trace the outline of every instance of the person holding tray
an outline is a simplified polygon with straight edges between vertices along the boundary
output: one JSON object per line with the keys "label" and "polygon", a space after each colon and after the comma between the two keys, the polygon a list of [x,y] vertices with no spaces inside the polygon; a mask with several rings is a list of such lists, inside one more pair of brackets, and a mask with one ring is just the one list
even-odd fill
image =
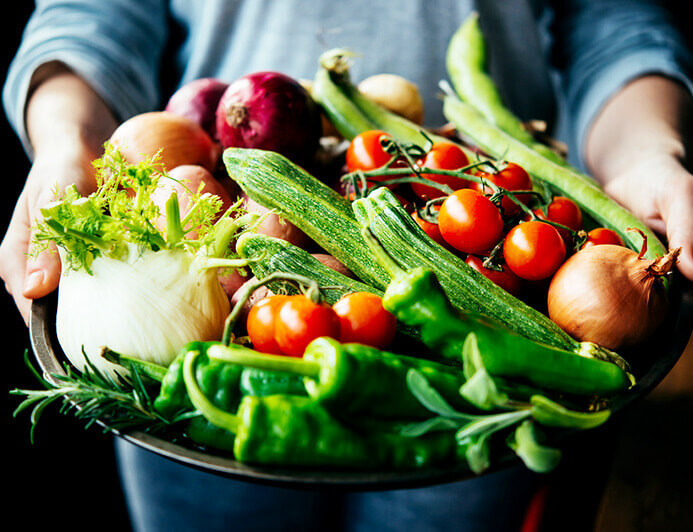
{"label": "person holding tray", "polygon": [[[136,114],[161,108],[163,100],[184,82],[207,76],[231,81],[252,71],[276,70],[297,78],[313,78],[320,53],[330,46],[348,47],[362,55],[351,73],[356,79],[384,72],[395,72],[416,83],[424,94],[427,126],[443,125],[442,108],[436,96],[438,80],[445,78],[445,51],[448,40],[468,14],[477,9],[492,52],[492,72],[509,106],[523,119],[542,119],[552,126],[552,135],[568,143],[571,162],[595,176],[607,192],[682,250],[678,267],[683,276],[693,280],[693,177],[686,165],[692,113],[691,52],[670,11],[660,3],[648,0],[540,2],[406,1],[354,0],[343,2],[287,0],[264,2],[214,0],[202,4],[184,0],[38,1],[5,83],[2,97],[6,113],[33,165],[0,248],[0,273],[24,320],[28,319],[30,301],[56,290],[61,272],[57,255],[44,254],[34,261],[26,261],[31,224],[41,207],[53,199],[56,183],[60,189],[74,182],[84,195],[95,189],[91,164],[119,123]],[[544,480],[516,467],[469,481],[421,489],[342,495],[250,485],[195,471],[137,449],[118,438],[116,450],[134,530],[190,530],[203,523],[206,530],[237,528],[267,530],[353,529],[474,530],[519,530],[531,498]]]}

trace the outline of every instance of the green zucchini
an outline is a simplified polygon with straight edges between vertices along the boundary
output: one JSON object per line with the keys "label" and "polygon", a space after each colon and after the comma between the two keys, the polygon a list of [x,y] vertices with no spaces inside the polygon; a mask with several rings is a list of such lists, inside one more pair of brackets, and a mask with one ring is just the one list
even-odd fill
{"label": "green zucchini", "polygon": [[[306,251],[283,240],[255,233],[244,233],[239,238],[236,244],[236,250],[241,258],[255,258],[265,255],[265,259],[253,262],[250,266],[254,276],[259,279],[276,272],[286,272],[301,275],[316,280],[323,291],[324,298],[327,303],[333,304],[346,293],[367,291],[382,296],[383,291],[344,275],[326,266]],[[274,287],[270,285],[271,289],[276,290],[282,282],[278,281]]]}
{"label": "green zucchini", "polygon": [[495,83],[486,70],[486,44],[478,22],[478,12],[470,15],[453,35],[449,43],[446,56],[446,64],[449,77],[456,94],[463,100],[476,108],[487,120],[524,144],[532,148],[557,164],[564,166],[568,164],[562,157],[547,146],[539,142],[524,128],[522,123],[505,105]]}
{"label": "green zucchini", "polygon": [[434,272],[455,307],[485,315],[501,323],[516,332],[536,341],[575,352],[580,349],[580,344],[561,329],[547,317],[508,293],[466,264],[463,260],[431,240],[401,206],[392,193],[384,186],[373,191],[366,197],[353,202],[354,211],[361,226],[369,228],[387,252],[404,268],[425,267]]}
{"label": "green zucchini", "polygon": [[432,141],[451,141],[427,131],[419,125],[388,110],[364,96],[350,81],[347,62],[348,54],[342,50],[336,49],[324,53],[320,59],[320,65],[312,89],[317,93],[314,99],[323,109],[330,120],[345,138],[351,140],[360,133],[368,130],[377,129],[384,131],[400,141],[424,146],[426,139],[422,134],[422,129]]}
{"label": "green zucchini", "polygon": [[321,58],[321,65],[325,65],[318,69],[312,86],[311,95],[316,102],[322,107],[324,113],[337,130],[344,138],[351,140],[363,131],[377,129],[376,125],[368,119],[344,93],[341,89],[332,79],[335,65],[327,66],[328,56],[324,55]]}
{"label": "green zucchini", "polygon": [[635,249],[640,249],[642,240],[639,234],[625,231],[629,228],[638,228],[647,236],[647,249],[646,258],[653,258],[665,254],[667,250],[654,233],[637,217],[610,198],[593,179],[573,168],[558,165],[503,131],[486,120],[475,108],[453,96],[446,96],[444,100],[444,114],[456,128],[492,156],[500,157],[519,164],[534,178],[540,179],[575,201],[590,216],[599,223],[616,230]]}
{"label": "green zucchini", "polygon": [[249,197],[264,207],[275,210],[277,214],[294,224],[324,249],[340,261],[361,280],[375,287],[384,288],[389,282],[389,277],[385,270],[378,264],[360,233],[360,228],[349,202],[335,191],[278,153],[253,149],[227,148],[223,154],[223,161],[229,175]]}

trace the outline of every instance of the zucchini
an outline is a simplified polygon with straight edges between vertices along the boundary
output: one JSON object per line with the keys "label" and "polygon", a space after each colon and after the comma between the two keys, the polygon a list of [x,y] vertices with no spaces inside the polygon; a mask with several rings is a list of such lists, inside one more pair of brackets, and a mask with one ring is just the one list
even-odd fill
{"label": "zucchini", "polygon": [[[344,50],[336,49],[324,53],[320,59],[320,65],[314,83],[315,100],[323,109],[329,119],[346,139],[350,140],[364,131],[376,129],[382,130],[398,140],[422,146],[426,143],[426,139],[421,133],[424,128],[417,124],[388,110],[365,96],[350,82],[347,61],[348,55]],[[451,140],[426,131],[426,135],[433,141],[442,141],[451,142]]]}
{"label": "zucchini", "polygon": [[478,13],[473,12],[453,35],[449,42],[446,57],[446,64],[449,77],[456,94],[464,101],[475,107],[487,120],[524,144],[530,147],[555,163],[564,166],[568,164],[562,157],[547,146],[537,141],[524,127],[522,123],[505,105],[495,83],[486,70],[486,44],[480,28]]}
{"label": "zucchini", "polygon": [[568,350],[578,351],[581,345],[561,329],[546,316],[519,300],[467,265],[463,260],[431,240],[401,206],[392,193],[385,187],[374,189],[367,197],[353,202],[354,211],[361,226],[369,229],[389,254],[404,268],[425,267],[435,273],[449,298],[455,307],[485,315],[501,323],[512,330],[535,341]]}
{"label": "zucchini", "polygon": [[647,251],[644,257],[652,259],[665,254],[667,250],[650,228],[634,215],[610,198],[593,179],[571,167],[566,167],[555,163],[490,123],[475,108],[453,96],[446,96],[444,100],[444,114],[456,128],[492,156],[500,157],[519,164],[533,177],[545,182],[576,202],[586,213],[599,223],[615,230],[635,249],[640,249],[642,240],[639,234],[626,231],[629,227],[640,229],[647,237]]}
{"label": "zucchini", "polygon": [[[333,71],[325,67],[320,67],[317,72],[312,86],[311,95],[316,102],[321,106],[325,114],[331,123],[344,138],[351,140],[363,131],[377,129],[376,125],[368,119],[332,80]],[[324,54],[321,58],[321,65],[328,59]]]}
{"label": "zucchini", "polygon": [[[259,279],[276,272],[287,272],[305,276],[318,282],[327,303],[333,304],[342,296],[351,292],[370,292],[382,296],[383,291],[344,275],[326,266],[306,251],[283,240],[255,233],[244,233],[239,238],[236,244],[236,250],[241,258],[253,258],[265,255],[266,259],[252,262],[250,266],[254,276]],[[269,286],[274,291],[286,283],[279,281],[273,286]]]}
{"label": "zucchini", "polygon": [[335,191],[278,153],[253,149],[229,148],[223,152],[223,161],[229,175],[249,197],[264,207],[272,209],[302,230],[320,246],[340,261],[364,282],[378,288],[385,288],[389,282],[389,276],[377,262],[362,236],[350,203]]}

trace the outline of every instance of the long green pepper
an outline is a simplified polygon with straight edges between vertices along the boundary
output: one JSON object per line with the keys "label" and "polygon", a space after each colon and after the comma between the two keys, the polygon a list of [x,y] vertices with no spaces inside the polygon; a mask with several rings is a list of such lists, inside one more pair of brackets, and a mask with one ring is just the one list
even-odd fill
{"label": "long green pepper", "polygon": [[407,469],[449,463],[456,457],[456,441],[447,433],[438,433],[422,438],[410,438],[388,433],[376,433],[362,434],[341,423],[318,403],[306,397],[287,395],[272,395],[263,397],[245,396],[235,414],[220,408],[207,398],[196,379],[195,364],[200,352],[190,351],[183,360],[183,372],[187,391],[192,403],[208,422],[233,438],[233,452],[237,460],[247,463],[288,466],[382,468]]}
{"label": "long green pepper", "polygon": [[470,405],[459,393],[460,386],[466,381],[461,368],[429,360],[386,352],[366,345],[352,343],[342,344],[330,338],[318,338],[309,344],[302,358],[263,354],[241,346],[216,344],[208,348],[207,354],[212,360],[279,372],[292,373],[303,376],[305,388],[309,396],[336,416],[360,415],[392,420],[425,418],[431,414],[416,398],[407,387],[407,374],[410,369],[415,369],[422,373],[450,404],[460,409],[469,409]]}

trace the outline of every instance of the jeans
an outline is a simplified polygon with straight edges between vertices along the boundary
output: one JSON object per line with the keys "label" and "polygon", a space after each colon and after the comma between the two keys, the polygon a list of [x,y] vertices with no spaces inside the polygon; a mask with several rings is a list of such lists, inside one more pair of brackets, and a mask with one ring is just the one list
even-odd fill
{"label": "jeans", "polygon": [[543,477],[518,466],[469,480],[423,488],[375,492],[349,492],[297,490],[238,481],[184,466],[116,438],[116,455],[118,459],[119,471],[134,532],[219,531],[225,530],[244,531],[380,531],[482,531],[487,532],[520,530],[529,501],[541,485]]}

